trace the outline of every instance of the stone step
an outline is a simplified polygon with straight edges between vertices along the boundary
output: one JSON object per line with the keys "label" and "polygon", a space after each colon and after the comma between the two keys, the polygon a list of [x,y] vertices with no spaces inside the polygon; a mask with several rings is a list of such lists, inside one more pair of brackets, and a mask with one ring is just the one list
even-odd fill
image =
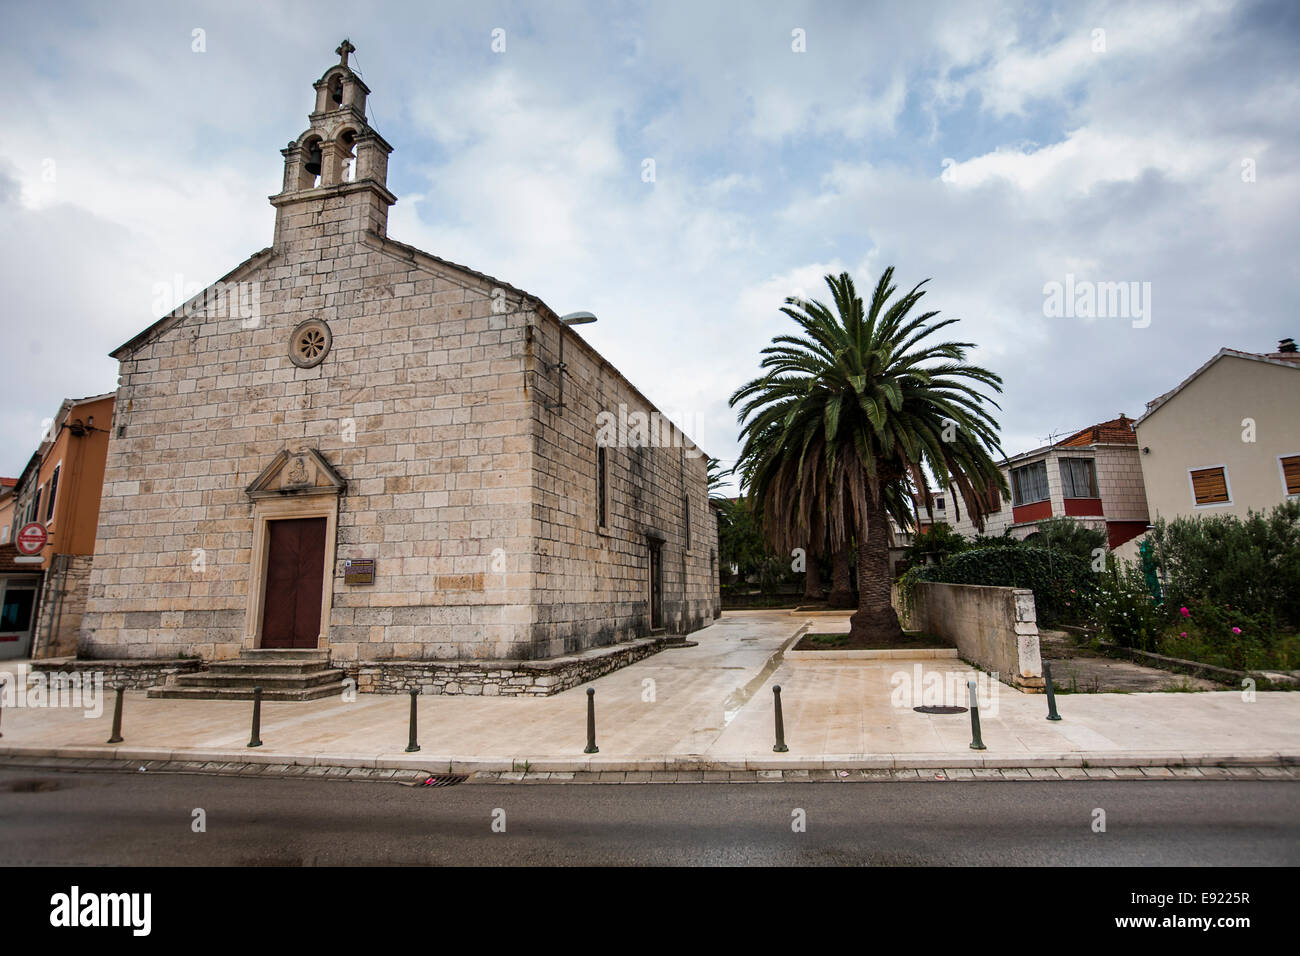
{"label": "stone step", "polygon": [[282,660],[287,661],[324,661],[329,659],[329,651],[325,649],[291,649],[271,648],[241,649],[239,659],[254,661]]}
{"label": "stone step", "polygon": [[[152,688],[147,692],[150,699],[230,700],[252,700],[254,695],[251,687],[247,688],[224,687],[222,688],[165,686]],[[340,694],[344,688],[343,681],[300,689],[268,690],[264,689],[262,700],[272,702],[291,702],[313,700]]]}
{"label": "stone step", "polygon": [[261,686],[268,691],[274,689],[299,689],[340,682],[344,673],[341,669],[328,669],[307,674],[287,673],[264,673],[261,668],[251,668],[239,673],[201,673],[176,676],[170,686],[251,689],[256,686]]}
{"label": "stone step", "polygon": [[237,659],[211,662],[207,674],[236,674],[255,673],[271,675],[305,674],[316,673],[329,669],[331,663],[326,659],[301,661],[272,659],[258,660]]}

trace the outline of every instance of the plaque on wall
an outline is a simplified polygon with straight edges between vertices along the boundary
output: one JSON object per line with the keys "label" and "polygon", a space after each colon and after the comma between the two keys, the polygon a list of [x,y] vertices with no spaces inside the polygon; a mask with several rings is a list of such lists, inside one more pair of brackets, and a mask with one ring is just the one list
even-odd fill
{"label": "plaque on wall", "polygon": [[371,559],[346,559],[344,565],[344,584],[353,585],[374,584],[375,561]]}

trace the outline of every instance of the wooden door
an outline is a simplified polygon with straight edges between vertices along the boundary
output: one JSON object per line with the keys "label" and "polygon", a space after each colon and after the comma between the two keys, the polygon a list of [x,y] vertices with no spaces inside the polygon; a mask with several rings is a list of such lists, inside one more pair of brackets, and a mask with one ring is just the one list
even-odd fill
{"label": "wooden door", "polygon": [[316,648],[320,630],[325,544],[326,518],[315,518],[278,520],[268,522],[268,549],[261,646],[265,648]]}

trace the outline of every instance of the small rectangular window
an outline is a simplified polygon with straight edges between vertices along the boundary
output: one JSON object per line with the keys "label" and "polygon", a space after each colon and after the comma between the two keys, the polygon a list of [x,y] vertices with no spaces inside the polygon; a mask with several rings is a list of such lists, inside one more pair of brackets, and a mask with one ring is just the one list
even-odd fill
{"label": "small rectangular window", "polygon": [[36,591],[32,589],[11,589],[4,592],[3,603],[0,607],[0,633],[26,632],[30,626]]}
{"label": "small rectangular window", "polygon": [[1060,462],[1063,496],[1067,498],[1098,498],[1095,472],[1095,464],[1093,459],[1085,458],[1061,458]]}
{"label": "small rectangular window", "polygon": [[1300,455],[1284,456],[1280,459],[1284,489],[1287,496],[1300,495]]}
{"label": "small rectangular window", "polygon": [[1225,467],[1216,466],[1211,468],[1195,469],[1190,471],[1193,496],[1197,505],[1204,505],[1230,503],[1230,498]]}
{"label": "small rectangular window", "polygon": [[688,552],[691,547],[691,518],[689,497],[686,495],[682,495],[682,504],[684,527],[684,534],[685,548]]}
{"label": "small rectangular window", "polygon": [[45,523],[48,524],[52,521],[54,513],[59,479],[61,468],[61,464],[55,467],[50,481],[45,512]]}
{"label": "small rectangular window", "polygon": [[597,452],[597,486],[596,490],[598,527],[603,528],[607,527],[607,457],[606,448],[598,445]]}

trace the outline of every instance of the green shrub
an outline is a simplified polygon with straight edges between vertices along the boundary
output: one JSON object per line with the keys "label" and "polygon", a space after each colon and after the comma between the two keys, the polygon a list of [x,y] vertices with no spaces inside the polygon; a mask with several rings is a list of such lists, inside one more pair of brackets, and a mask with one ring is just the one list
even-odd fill
{"label": "green shrub", "polygon": [[950,556],[965,551],[968,546],[967,539],[944,522],[940,522],[916,534],[911,545],[905,549],[903,559],[909,567],[927,563],[927,559],[932,559],[937,563],[941,563]]}
{"label": "green shrub", "polygon": [[1104,553],[1108,547],[1108,536],[1104,530],[1084,525],[1068,517],[1053,517],[1037,523],[1037,535],[1033,540],[1033,545],[1075,555],[1086,562],[1092,562],[1099,550]]}
{"label": "green shrub", "polygon": [[1175,607],[1200,603],[1267,616],[1273,621],[1272,632],[1278,623],[1300,626],[1300,502],[1286,501],[1267,514],[1250,511],[1244,521],[1232,515],[1158,520],[1151,533],[1158,567],[1162,570],[1167,601]]}
{"label": "green shrub", "polygon": [[952,556],[941,565],[924,569],[921,579],[948,583],[1028,588],[1034,591],[1038,620],[1043,623],[1081,621],[1087,616],[1095,589],[1097,575],[1091,572],[1087,562],[1075,555],[1027,545],[1004,547],[983,547]]}

